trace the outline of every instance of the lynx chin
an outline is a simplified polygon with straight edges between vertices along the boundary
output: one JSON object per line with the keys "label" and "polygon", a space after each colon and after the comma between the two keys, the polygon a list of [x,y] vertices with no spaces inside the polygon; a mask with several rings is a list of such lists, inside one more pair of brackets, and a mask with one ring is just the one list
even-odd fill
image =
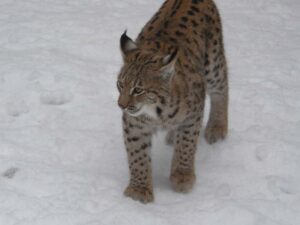
{"label": "lynx chin", "polygon": [[150,152],[152,135],[159,127],[168,130],[166,142],[174,147],[174,152],[170,175],[170,179],[173,189],[178,192],[188,192],[192,189],[196,179],[194,165],[198,139],[202,122],[206,92],[209,96],[211,104],[209,120],[205,130],[205,139],[211,144],[226,137],[228,128],[228,78],[226,61],[223,44],[221,21],[217,7],[212,0],[167,0],[142,30],[134,42],[125,32],[120,39],[120,45],[124,63],[118,77],[117,86],[120,93],[118,103],[123,112],[123,124],[124,140],[127,153],[130,173],[129,185],[125,190],[125,195],[146,204],[154,200],[152,180],[151,159]]}

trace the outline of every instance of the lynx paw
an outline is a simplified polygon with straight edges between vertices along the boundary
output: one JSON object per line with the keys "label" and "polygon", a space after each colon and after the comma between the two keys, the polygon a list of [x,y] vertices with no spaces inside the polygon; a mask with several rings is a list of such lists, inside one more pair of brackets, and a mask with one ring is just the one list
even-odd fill
{"label": "lynx paw", "polygon": [[124,193],[124,195],[133,199],[134,200],[139,201],[143,203],[146,203],[153,202],[154,198],[153,196],[153,192],[152,190],[148,188],[134,187],[129,185],[125,190]]}
{"label": "lynx paw", "polygon": [[212,126],[208,124],[205,131],[205,137],[206,141],[210,144],[212,144],[216,142],[221,139],[224,139],[227,135],[227,126],[223,125],[212,125]]}
{"label": "lynx paw", "polygon": [[170,178],[172,185],[175,191],[178,192],[187,193],[192,190],[196,178],[194,173],[191,171],[176,170],[171,174]]}

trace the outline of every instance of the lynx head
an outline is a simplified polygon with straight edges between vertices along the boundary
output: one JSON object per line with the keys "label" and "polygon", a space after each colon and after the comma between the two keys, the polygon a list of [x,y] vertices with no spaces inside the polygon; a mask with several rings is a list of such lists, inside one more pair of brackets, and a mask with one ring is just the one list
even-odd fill
{"label": "lynx head", "polygon": [[117,86],[120,93],[118,103],[122,110],[132,116],[138,116],[143,114],[152,117],[156,117],[159,105],[161,107],[169,95],[170,83],[175,72],[175,66],[177,51],[176,49],[170,54],[165,55],[153,50],[147,50],[139,48],[135,42],[127,36],[125,31],[120,40],[120,45],[124,63],[122,68],[118,77]]}

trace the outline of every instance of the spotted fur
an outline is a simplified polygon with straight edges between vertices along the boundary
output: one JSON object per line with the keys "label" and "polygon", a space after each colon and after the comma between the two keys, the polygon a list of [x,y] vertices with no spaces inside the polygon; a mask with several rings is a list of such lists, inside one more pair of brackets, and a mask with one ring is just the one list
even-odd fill
{"label": "spotted fur", "polygon": [[120,92],[118,103],[123,111],[123,121],[124,139],[127,152],[130,172],[130,179],[129,184],[125,191],[125,195],[145,203],[153,201],[153,194],[150,149],[152,134],[159,128],[163,128],[169,131],[166,142],[173,145],[175,150],[173,158],[170,178],[173,188],[179,192],[187,192],[191,190],[195,181],[194,159],[202,120],[206,92],[210,96],[211,104],[210,115],[205,134],[206,140],[211,143],[224,138],[227,134],[228,89],[227,68],[223,45],[221,23],[218,11],[212,0],[167,0],[153,17],[144,27],[135,41],[129,38],[125,32],[121,37],[120,41],[124,64],[120,72],[117,85]]}

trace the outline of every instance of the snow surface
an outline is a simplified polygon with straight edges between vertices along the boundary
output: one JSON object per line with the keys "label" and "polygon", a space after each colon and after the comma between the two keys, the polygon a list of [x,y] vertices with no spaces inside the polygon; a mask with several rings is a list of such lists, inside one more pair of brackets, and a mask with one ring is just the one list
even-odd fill
{"label": "snow surface", "polygon": [[128,171],[121,130],[121,113],[116,104],[118,94],[115,82],[122,61],[119,51],[119,37],[126,28],[131,36],[135,37],[144,24],[164,1],[132,0],[0,0],[0,225],[195,225],[300,225],[300,20],[300,0],[261,0],[257,1],[243,0],[217,0],[223,20],[226,49],[230,68],[230,128],[228,140],[211,146],[205,143],[202,131],[197,158],[197,182],[192,194],[179,194],[172,191],[168,179],[172,150],[164,144],[164,136],[160,134],[154,138],[153,157],[155,203],[144,205],[124,197],[122,193],[128,182]]}

